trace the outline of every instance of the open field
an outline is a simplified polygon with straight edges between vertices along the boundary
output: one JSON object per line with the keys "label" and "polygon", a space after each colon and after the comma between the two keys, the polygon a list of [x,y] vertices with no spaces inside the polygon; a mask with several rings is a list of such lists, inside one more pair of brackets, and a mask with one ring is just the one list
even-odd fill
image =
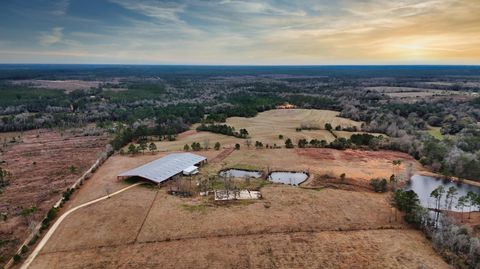
{"label": "open field", "polygon": [[450,268],[433,251],[426,240],[420,232],[411,230],[375,230],[369,231],[336,232],[332,231],[321,232],[268,234],[260,235],[247,235],[231,237],[198,238],[185,240],[177,240],[158,242],[141,243],[84,249],[74,251],[46,253],[38,257],[34,264],[36,268],[219,268],[433,268]]}
{"label": "open field", "polygon": [[103,82],[101,81],[74,80],[17,80],[11,82],[17,85],[25,85],[37,88],[52,89],[59,89],[63,90],[68,93],[76,90],[87,90],[92,88],[96,88]]}
{"label": "open field", "polygon": [[453,95],[464,94],[463,92],[447,90],[443,90],[424,88],[400,87],[376,86],[378,87],[367,87],[366,90],[372,90],[380,92],[385,94],[391,97],[399,97],[397,98],[406,97],[425,97],[437,95]]}
{"label": "open field", "polygon": [[439,81],[433,81],[431,82],[424,82],[421,84],[428,85],[434,85],[451,87],[452,86],[458,85],[462,87],[472,88],[476,88],[480,87],[480,82],[476,81],[457,81],[453,82]]}
{"label": "open field", "polygon": [[413,103],[421,99],[431,98],[436,99],[440,99],[448,97],[458,99],[467,99],[474,95],[470,93],[461,91],[445,90],[423,88],[401,87],[396,87],[379,86],[375,87],[370,87],[364,88],[368,90],[376,91],[396,100],[403,102],[409,103]]}
{"label": "open field", "polygon": [[8,143],[12,141],[12,140],[14,137],[16,141],[19,138],[17,137],[22,135],[22,132],[0,132],[0,141],[3,145],[4,142]]}
{"label": "open field", "polygon": [[[277,109],[259,113],[256,117],[250,118],[234,117],[228,118],[225,124],[232,126],[237,130],[244,128],[248,130],[251,142],[259,141],[266,145],[274,146],[272,145],[284,146],[285,140],[290,137],[295,144],[300,139],[304,138],[309,141],[312,139],[325,140],[329,143],[335,139],[331,133],[323,129],[326,123],[331,123],[333,127],[339,125],[343,127],[349,127],[356,126],[359,130],[362,123],[348,119],[338,117],[338,112],[326,110],[292,109]],[[160,151],[183,150],[183,145],[198,142],[203,145],[207,141],[212,148],[215,142],[220,142],[223,147],[232,147],[237,143],[244,147],[245,139],[241,139],[229,136],[207,132],[198,132],[194,130],[190,130],[183,134],[180,134],[176,141],[165,141],[157,142],[157,146]],[[304,130],[298,133],[295,129],[300,127],[303,123],[318,126],[322,130]],[[333,131],[340,137],[344,137],[349,138],[354,132]],[[284,139],[279,139],[279,135],[283,135]],[[195,125],[191,128],[195,129]]]}
{"label": "open field", "polygon": [[306,171],[312,174],[311,179],[316,175],[328,174],[338,177],[343,173],[346,173],[347,177],[351,179],[365,182],[376,177],[388,178],[393,173],[392,168],[392,160],[402,160],[402,164],[399,171],[404,171],[407,166],[411,164],[414,171],[422,171],[423,169],[420,164],[407,154],[398,152],[388,151],[376,151],[346,150],[342,151],[325,148],[310,148],[306,149],[279,149],[245,150],[235,151],[221,163],[212,166],[214,171],[223,167],[249,166],[262,170],[276,170],[280,171],[285,170]]}
{"label": "open field", "polygon": [[[164,189],[138,187],[93,205],[80,209],[65,220],[32,264],[32,268],[154,268],[160,266],[182,268],[222,268],[234,266],[238,268],[288,268],[297,267],[318,268],[336,268],[354,265],[359,268],[393,268],[404,267],[447,268],[445,263],[437,256],[419,232],[409,229],[399,216],[397,221],[388,201],[388,194],[379,194],[367,191],[351,191],[330,189],[310,190],[289,186],[272,184],[262,188],[262,200],[226,204],[214,202],[208,197],[181,198],[168,195]],[[267,165],[269,161],[278,162],[287,170],[301,169],[303,161],[316,166],[319,160],[328,167],[350,160],[344,167],[354,167],[356,158],[363,168],[358,174],[359,178],[379,172],[383,164],[380,158],[395,158],[404,157],[392,152],[372,152],[348,151],[344,152],[328,149],[299,150],[293,149],[275,150],[245,150],[235,151],[219,163],[210,163],[202,168],[200,176],[217,172],[221,167],[238,164],[251,165]],[[64,210],[105,195],[105,186],[112,191],[125,187],[125,183],[116,179],[118,173],[160,157],[166,153],[153,154],[140,154],[135,157],[114,155],[84,184]],[[212,159],[222,152],[210,150],[197,153]],[[390,171],[387,162],[385,170]]]}
{"label": "open field", "polygon": [[[106,200],[77,210],[62,223],[33,262],[32,268],[153,268],[157,267],[196,268],[254,267],[269,268],[334,268],[354,266],[360,268],[392,268],[405,267],[446,268],[446,264],[437,256],[421,233],[411,229],[391,207],[388,193],[380,194],[368,190],[369,179],[377,177],[388,178],[393,172],[392,160],[403,160],[399,171],[405,171],[408,166],[414,171],[422,171],[422,166],[407,154],[390,151],[337,150],[325,148],[291,149],[248,149],[241,139],[212,133],[190,130],[179,135],[174,142],[161,141],[157,143],[160,152],[155,154],[115,155],[108,159],[72,198],[62,211],[95,199],[125,187],[128,183],[117,180],[117,174],[182,149],[184,144],[208,141],[211,148],[217,140],[226,148],[242,142],[242,150],[204,150],[193,153],[208,157],[209,163],[201,168],[194,180],[217,175],[220,170],[230,167],[248,167],[264,171],[271,170],[308,171],[311,177],[300,187],[270,184],[261,188],[263,200],[217,203],[210,197],[180,198],[167,194],[168,183],[159,188],[136,187]],[[254,118],[229,118],[226,124],[249,130],[252,141],[260,140],[265,144],[275,140],[282,146],[284,141],[277,138],[279,134],[295,139],[303,138],[308,134],[313,135],[309,139],[331,134],[324,130],[295,132],[304,119],[313,119],[309,124],[323,125],[327,122],[337,125],[359,127],[361,123],[338,118],[334,112],[306,110],[276,110],[262,113]],[[326,188],[317,177],[325,174],[338,178],[343,172],[347,175],[346,184],[355,187],[342,189]]]}
{"label": "open field", "polygon": [[442,140],[444,139],[444,136],[441,132],[441,128],[439,127],[435,127],[429,126],[427,132],[432,136],[437,139]]}
{"label": "open field", "polygon": [[[0,256],[7,258],[11,257],[16,249],[29,233],[29,226],[39,222],[45,214],[61,196],[63,191],[68,187],[99,158],[97,154],[104,150],[105,146],[108,142],[108,137],[100,136],[75,136],[70,131],[66,131],[61,134],[55,131],[40,130],[24,132],[19,142],[7,146],[0,158],[6,162],[1,166],[13,174],[10,180],[10,185],[4,188],[0,198],[0,212],[7,214],[7,220],[2,222],[0,229],[0,240],[3,240]],[[20,214],[22,208],[30,208],[35,206],[38,210],[27,219]]]}

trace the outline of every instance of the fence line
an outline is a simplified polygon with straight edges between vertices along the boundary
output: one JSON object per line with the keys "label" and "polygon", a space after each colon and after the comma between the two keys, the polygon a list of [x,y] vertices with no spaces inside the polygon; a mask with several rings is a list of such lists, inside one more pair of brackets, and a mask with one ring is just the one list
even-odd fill
{"label": "fence line", "polygon": [[[92,166],[81,176],[71,185],[69,189],[78,189],[82,185],[85,180],[88,180],[95,171],[113,154],[113,150],[110,144],[107,144],[105,150],[100,153],[100,156]],[[40,221],[34,228],[26,239],[20,246],[16,253],[14,255],[22,255],[22,249],[24,246],[28,247],[29,243],[36,237],[34,236],[39,236],[40,230],[42,226],[42,221]],[[64,197],[62,196],[53,206],[53,208],[57,209],[62,207],[64,202]],[[8,269],[14,265],[13,255],[8,262],[3,268]],[[42,220],[46,218],[47,213]]]}

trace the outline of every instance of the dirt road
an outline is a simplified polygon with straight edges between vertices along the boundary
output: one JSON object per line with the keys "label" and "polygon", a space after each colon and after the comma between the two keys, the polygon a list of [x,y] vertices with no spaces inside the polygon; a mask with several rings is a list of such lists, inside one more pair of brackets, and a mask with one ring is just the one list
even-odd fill
{"label": "dirt road", "polygon": [[67,216],[79,209],[101,201],[109,198],[141,184],[144,182],[140,182],[127,187],[117,191],[109,195],[104,196],[83,204],[75,207],[71,209],[66,212],[56,221],[45,235],[40,242],[21,267],[21,269],[27,269],[35,258],[39,253],[62,222]]}

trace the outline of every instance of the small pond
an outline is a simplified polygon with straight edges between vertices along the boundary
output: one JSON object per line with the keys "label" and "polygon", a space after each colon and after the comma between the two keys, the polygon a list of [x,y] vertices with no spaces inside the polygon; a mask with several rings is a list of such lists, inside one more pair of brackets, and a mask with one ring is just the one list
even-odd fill
{"label": "small pond", "polygon": [[276,183],[281,183],[290,185],[297,186],[308,179],[308,174],[301,172],[273,172],[269,175],[268,179],[273,182]]}
{"label": "small pond", "polygon": [[218,174],[223,177],[227,176],[232,177],[243,178],[247,177],[254,178],[260,178],[262,175],[262,173],[257,171],[252,171],[236,169],[227,169],[229,170],[222,171]]}
{"label": "small pond", "polygon": [[[458,191],[456,198],[453,203],[452,210],[458,212],[462,210],[456,208],[456,200],[460,197],[466,195],[470,191],[480,194],[480,188],[463,183],[464,184],[458,184],[458,183],[427,176],[415,175],[411,179],[407,184],[405,188],[407,190],[412,190],[416,192],[419,198],[420,202],[423,207],[431,208],[435,207],[435,199],[430,197],[431,192],[436,188],[442,184],[445,188],[445,192],[452,186],[456,187]],[[446,208],[445,201],[446,192],[442,198],[442,207]],[[465,207],[463,212],[468,212],[470,208]]]}

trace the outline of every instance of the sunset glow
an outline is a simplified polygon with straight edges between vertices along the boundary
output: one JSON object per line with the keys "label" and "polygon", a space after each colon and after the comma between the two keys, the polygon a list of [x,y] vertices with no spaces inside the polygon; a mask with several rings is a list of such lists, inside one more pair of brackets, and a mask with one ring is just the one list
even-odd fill
{"label": "sunset glow", "polygon": [[480,60],[480,0],[412,0],[390,1],[385,0],[299,1],[241,1],[237,0],[203,1],[104,0],[92,1],[70,0],[52,1],[46,0],[14,1],[8,0],[3,2],[0,12],[0,62],[77,63],[199,64],[478,64]]}

